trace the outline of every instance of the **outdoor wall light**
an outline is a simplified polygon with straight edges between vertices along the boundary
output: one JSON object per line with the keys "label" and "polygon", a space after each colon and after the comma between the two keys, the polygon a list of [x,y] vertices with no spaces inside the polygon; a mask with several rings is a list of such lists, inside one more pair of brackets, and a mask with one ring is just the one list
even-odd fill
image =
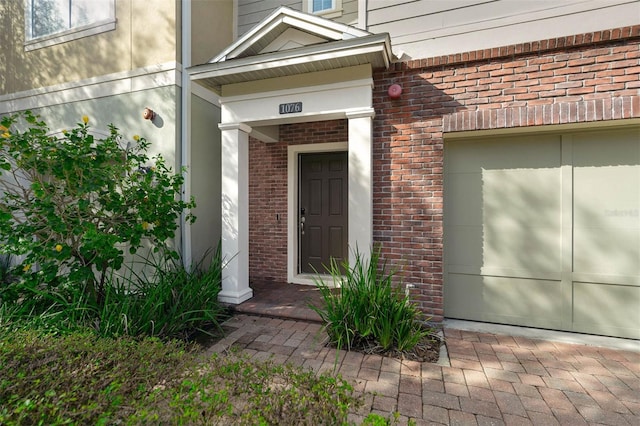
{"label": "outdoor wall light", "polygon": [[156,114],[153,110],[147,107],[146,107],[143,112],[143,118],[146,120],[152,120],[155,118]]}
{"label": "outdoor wall light", "polygon": [[392,84],[388,89],[388,94],[391,99],[398,99],[401,97],[402,91],[402,87],[398,84]]}

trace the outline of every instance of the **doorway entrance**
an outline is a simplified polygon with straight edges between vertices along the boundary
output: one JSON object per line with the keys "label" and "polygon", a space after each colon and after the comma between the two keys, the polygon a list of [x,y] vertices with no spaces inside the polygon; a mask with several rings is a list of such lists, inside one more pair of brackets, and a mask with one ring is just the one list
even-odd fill
{"label": "doorway entrance", "polygon": [[299,153],[298,238],[299,255],[298,260],[298,273],[324,273],[331,263],[332,258],[340,265],[348,258],[348,157],[347,152],[330,152],[326,153]]}

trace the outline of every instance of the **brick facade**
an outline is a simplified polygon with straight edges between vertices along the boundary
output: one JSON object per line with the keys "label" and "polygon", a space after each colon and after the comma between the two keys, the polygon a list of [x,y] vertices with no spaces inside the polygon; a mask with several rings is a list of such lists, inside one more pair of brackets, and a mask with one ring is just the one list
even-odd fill
{"label": "brick facade", "polygon": [[286,282],[287,278],[287,151],[288,145],[334,142],[347,142],[347,120],[334,120],[330,121],[284,125],[280,126],[280,142],[269,144],[251,138],[249,149],[249,243],[250,247],[249,272],[251,279]]}
{"label": "brick facade", "polygon": [[[402,282],[413,284],[412,297],[435,320],[443,319],[443,172],[444,132],[522,127],[636,118],[640,118],[640,26],[636,26],[447,56],[392,64],[391,69],[374,73],[374,106],[376,113],[373,126],[374,208],[374,241],[382,245],[383,257],[402,269]],[[286,146],[291,143],[346,141],[346,120],[281,126],[281,142],[272,145],[251,141],[250,156],[250,250],[251,254],[250,273],[252,277],[286,280]],[[400,99],[391,100],[386,91],[391,84],[400,84],[404,90]],[[276,222],[276,213],[281,215],[280,222]]]}

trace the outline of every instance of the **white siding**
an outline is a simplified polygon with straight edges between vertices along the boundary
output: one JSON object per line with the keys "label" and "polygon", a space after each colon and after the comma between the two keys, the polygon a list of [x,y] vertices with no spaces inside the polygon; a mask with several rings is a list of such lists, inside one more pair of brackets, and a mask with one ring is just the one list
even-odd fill
{"label": "white siding", "polygon": [[[238,0],[238,29],[237,34],[240,36],[247,32],[263,19],[280,6],[286,6],[294,10],[303,11],[303,0]],[[331,19],[334,21],[356,26],[358,15],[358,0],[342,0],[342,15]]]}
{"label": "white siding", "polygon": [[375,33],[389,32],[395,53],[403,52],[407,55],[406,59],[430,57],[494,47],[632,25],[640,24],[640,1],[636,0],[421,0],[368,0],[367,29]]}
{"label": "white siding", "polygon": [[333,19],[338,22],[355,26],[357,25],[358,17],[358,0],[343,0],[342,5],[343,12],[342,16]]}

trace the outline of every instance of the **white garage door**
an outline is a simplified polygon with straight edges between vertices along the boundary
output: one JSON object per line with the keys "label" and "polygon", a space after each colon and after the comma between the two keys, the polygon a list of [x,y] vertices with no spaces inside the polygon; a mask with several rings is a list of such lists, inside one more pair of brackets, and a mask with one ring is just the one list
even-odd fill
{"label": "white garage door", "polygon": [[444,219],[445,264],[444,305],[448,317],[633,338],[640,338],[640,128],[528,136],[517,136],[445,141]]}

